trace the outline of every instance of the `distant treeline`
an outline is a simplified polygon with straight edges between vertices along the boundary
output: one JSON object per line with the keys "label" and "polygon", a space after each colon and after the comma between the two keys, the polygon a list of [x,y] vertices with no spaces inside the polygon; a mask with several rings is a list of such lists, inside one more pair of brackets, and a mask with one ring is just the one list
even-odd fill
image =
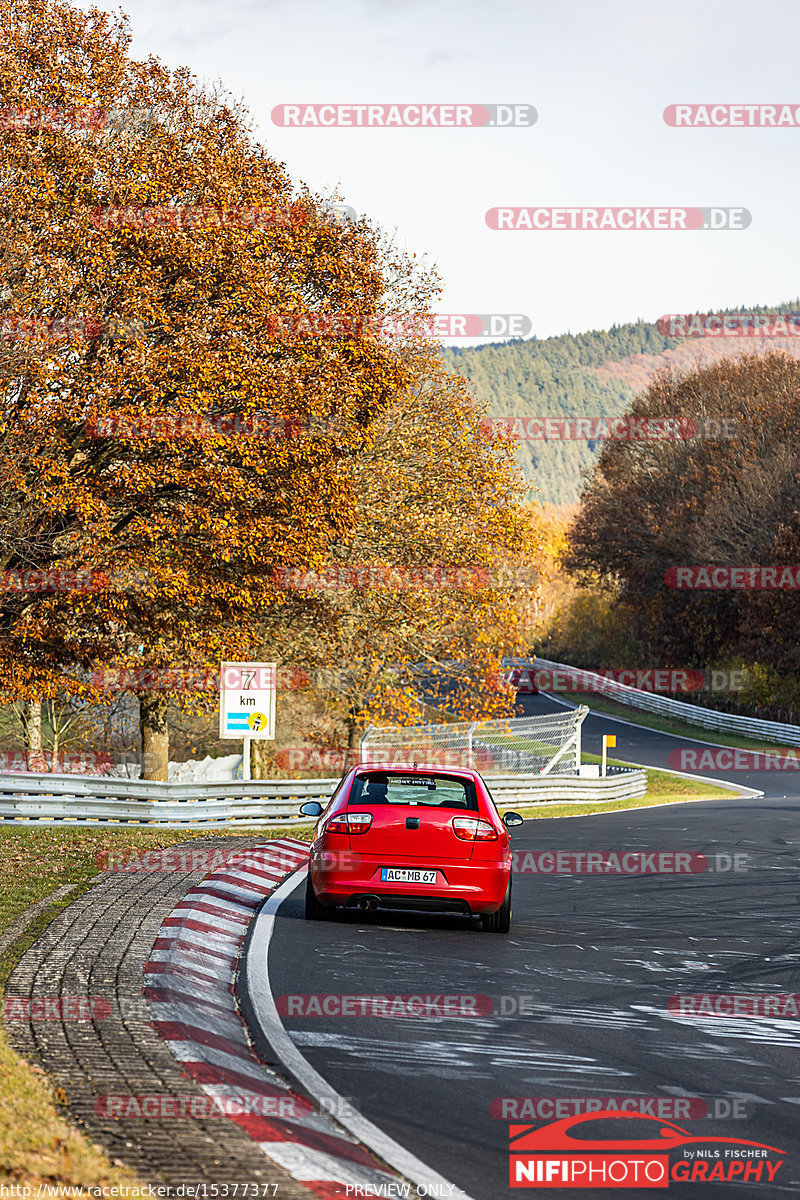
{"label": "distant treeline", "polygon": [[[443,352],[447,366],[472,382],[477,396],[489,405],[490,415],[501,417],[616,417],[625,412],[637,392],[623,378],[597,368],[638,355],[658,356],[685,344],[687,339],[664,337],[653,323],[641,321],[608,329],[465,348],[449,347]],[[605,442],[582,440],[541,441],[520,441],[517,457],[523,472],[539,489],[537,500],[559,504],[577,500],[583,471],[592,469]],[[762,312],[795,311],[797,301],[767,308],[763,306],[728,308],[727,312]]]}

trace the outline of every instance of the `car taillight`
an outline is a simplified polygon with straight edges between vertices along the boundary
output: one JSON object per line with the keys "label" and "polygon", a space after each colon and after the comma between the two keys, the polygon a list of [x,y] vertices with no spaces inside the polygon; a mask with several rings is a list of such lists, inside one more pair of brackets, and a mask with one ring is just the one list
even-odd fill
{"label": "car taillight", "polygon": [[372,814],[368,813],[348,813],[349,832],[352,834],[363,833],[370,827],[372,819]]}
{"label": "car taillight", "polygon": [[359,834],[367,831],[371,824],[373,814],[367,813],[341,813],[329,819],[324,832],[348,834]]}
{"label": "car taillight", "polygon": [[498,833],[490,823],[479,819],[458,817],[453,819],[452,824],[453,830],[457,838],[464,840],[489,841],[498,839]]}

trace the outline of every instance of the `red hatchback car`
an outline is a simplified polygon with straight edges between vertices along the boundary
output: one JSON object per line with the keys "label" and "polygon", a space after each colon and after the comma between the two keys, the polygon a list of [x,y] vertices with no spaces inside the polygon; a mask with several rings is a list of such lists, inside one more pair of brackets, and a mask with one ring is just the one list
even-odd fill
{"label": "red hatchback car", "polygon": [[310,919],[323,919],[342,907],[430,910],[482,917],[482,928],[501,933],[509,932],[511,916],[511,857],[508,828],[523,824],[521,815],[507,811],[502,819],[483,779],[474,770],[414,766],[385,769],[359,764],[345,775],[325,808],[314,800],[301,805],[300,814],[320,817],[311,849],[307,882],[305,916]]}

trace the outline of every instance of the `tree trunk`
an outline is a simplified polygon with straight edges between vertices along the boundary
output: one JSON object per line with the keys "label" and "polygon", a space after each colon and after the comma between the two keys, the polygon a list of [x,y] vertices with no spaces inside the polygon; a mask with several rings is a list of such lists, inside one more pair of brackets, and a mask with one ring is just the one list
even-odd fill
{"label": "tree trunk", "polygon": [[26,701],[23,705],[21,717],[28,769],[32,771],[42,771],[47,769],[42,751],[42,730],[41,726],[42,712],[42,706],[40,701]]}
{"label": "tree trunk", "polygon": [[251,778],[254,780],[262,780],[267,778],[268,749],[268,743],[266,739],[251,739],[250,744],[251,766]]}
{"label": "tree trunk", "polygon": [[358,711],[355,706],[351,706],[347,720],[347,732],[348,734],[347,745],[348,750],[357,749],[360,743]]}
{"label": "tree trunk", "polygon": [[150,692],[140,696],[140,723],[142,738],[142,767],[141,778],[145,780],[168,781],[169,748],[169,739],[167,719],[168,698],[159,692]]}

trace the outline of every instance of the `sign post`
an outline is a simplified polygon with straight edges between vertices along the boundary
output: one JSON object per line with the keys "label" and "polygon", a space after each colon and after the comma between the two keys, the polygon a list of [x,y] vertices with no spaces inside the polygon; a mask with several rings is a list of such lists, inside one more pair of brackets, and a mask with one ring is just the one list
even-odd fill
{"label": "sign post", "polygon": [[275,718],[277,669],[275,663],[252,662],[222,662],[220,674],[220,739],[243,739],[242,779],[247,780],[251,779],[250,760],[250,741],[255,740],[275,740]]}
{"label": "sign post", "polygon": [[608,747],[616,747],[616,735],[603,735],[602,744],[602,756],[601,777],[605,778],[607,770],[607,751]]}

